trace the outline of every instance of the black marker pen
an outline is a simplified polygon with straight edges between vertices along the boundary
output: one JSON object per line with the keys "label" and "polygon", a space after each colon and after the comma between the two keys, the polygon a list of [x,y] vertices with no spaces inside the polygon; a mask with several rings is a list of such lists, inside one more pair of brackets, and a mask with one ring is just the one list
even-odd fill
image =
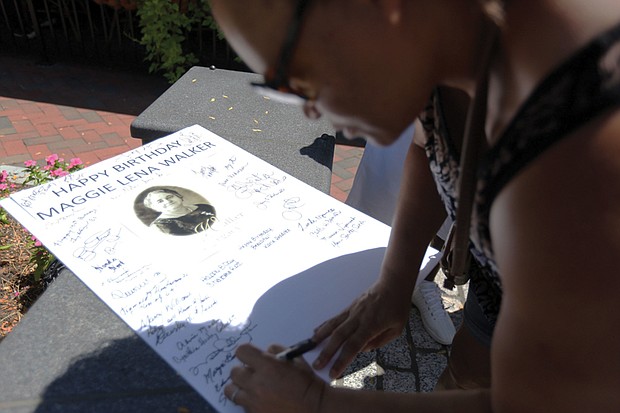
{"label": "black marker pen", "polygon": [[311,339],[307,339],[300,342],[296,344],[277,354],[276,358],[280,360],[291,360],[302,355],[316,347],[318,344]]}

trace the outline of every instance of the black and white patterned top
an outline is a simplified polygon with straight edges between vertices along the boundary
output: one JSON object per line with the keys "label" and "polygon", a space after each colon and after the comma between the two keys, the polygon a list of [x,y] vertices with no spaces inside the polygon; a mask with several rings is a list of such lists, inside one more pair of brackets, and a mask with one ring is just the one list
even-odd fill
{"label": "black and white patterned top", "polygon": [[[472,267],[470,282],[487,317],[493,323],[498,315],[501,300],[501,282],[500,275],[494,260],[494,253],[489,228],[489,216],[491,207],[496,197],[510,180],[547,149],[593,118],[614,107],[620,106],[620,24],[594,39],[546,77],[525,102],[496,144],[485,154],[479,166],[476,194],[472,224],[470,249],[478,265]],[[438,190],[450,217],[454,220],[456,212],[456,184],[459,173],[459,155],[453,142],[448,134],[441,108],[441,94],[438,89],[419,118],[428,137],[426,151]]]}

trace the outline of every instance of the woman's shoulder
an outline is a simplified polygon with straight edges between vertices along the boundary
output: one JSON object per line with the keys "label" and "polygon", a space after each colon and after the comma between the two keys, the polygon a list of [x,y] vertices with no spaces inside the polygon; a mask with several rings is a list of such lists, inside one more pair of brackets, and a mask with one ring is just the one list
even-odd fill
{"label": "woman's shoulder", "polygon": [[620,108],[620,24],[598,36],[560,65],[543,80],[524,103],[485,158],[482,169],[483,178],[485,182],[484,198],[490,203],[506,184],[555,146],[579,130],[603,116]]}

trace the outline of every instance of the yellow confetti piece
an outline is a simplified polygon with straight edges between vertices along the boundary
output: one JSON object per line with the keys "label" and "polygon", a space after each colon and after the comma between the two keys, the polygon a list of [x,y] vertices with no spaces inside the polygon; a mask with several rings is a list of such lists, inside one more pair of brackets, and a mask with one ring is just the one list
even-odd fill
{"label": "yellow confetti piece", "polygon": [[262,132],[262,130],[261,129],[253,128],[252,131],[255,132]]}
{"label": "yellow confetti piece", "polygon": [[210,100],[211,102],[215,102],[217,100],[215,98],[211,98]]}
{"label": "yellow confetti piece", "polygon": [[255,119],[253,119],[253,120],[255,124],[259,124],[259,122]]}
{"label": "yellow confetti piece", "polygon": [[265,111],[265,114],[269,114],[269,111]]}
{"label": "yellow confetti piece", "polygon": [[270,100],[270,97],[266,96],[264,96],[262,97],[266,100]]}
{"label": "yellow confetti piece", "polygon": [[192,79],[192,81],[190,82],[194,83],[198,80],[196,79]]}
{"label": "yellow confetti piece", "polygon": [[234,109],[233,108],[232,106],[228,108],[229,111]]}
{"label": "yellow confetti piece", "polygon": [[209,119],[215,120],[215,117],[211,116],[208,116]]}
{"label": "yellow confetti piece", "polygon": [[226,95],[222,95],[222,97],[227,99],[230,98]]}

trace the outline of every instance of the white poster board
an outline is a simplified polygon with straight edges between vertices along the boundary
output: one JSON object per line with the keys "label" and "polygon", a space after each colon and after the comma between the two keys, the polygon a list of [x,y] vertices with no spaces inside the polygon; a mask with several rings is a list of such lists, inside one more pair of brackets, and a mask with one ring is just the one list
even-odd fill
{"label": "white poster board", "polygon": [[[391,228],[308,186],[201,127],[194,126],[44,185],[22,191],[2,201],[2,206],[42,242],[216,409],[223,412],[241,411],[223,395],[238,345],[250,342],[262,348],[274,343],[288,345],[310,337],[314,328],[344,308],[374,282],[378,274]],[[176,202],[173,214],[164,211]],[[312,361],[318,349],[306,355]],[[327,370],[318,374],[327,379]],[[177,216],[184,207],[185,215]]]}

